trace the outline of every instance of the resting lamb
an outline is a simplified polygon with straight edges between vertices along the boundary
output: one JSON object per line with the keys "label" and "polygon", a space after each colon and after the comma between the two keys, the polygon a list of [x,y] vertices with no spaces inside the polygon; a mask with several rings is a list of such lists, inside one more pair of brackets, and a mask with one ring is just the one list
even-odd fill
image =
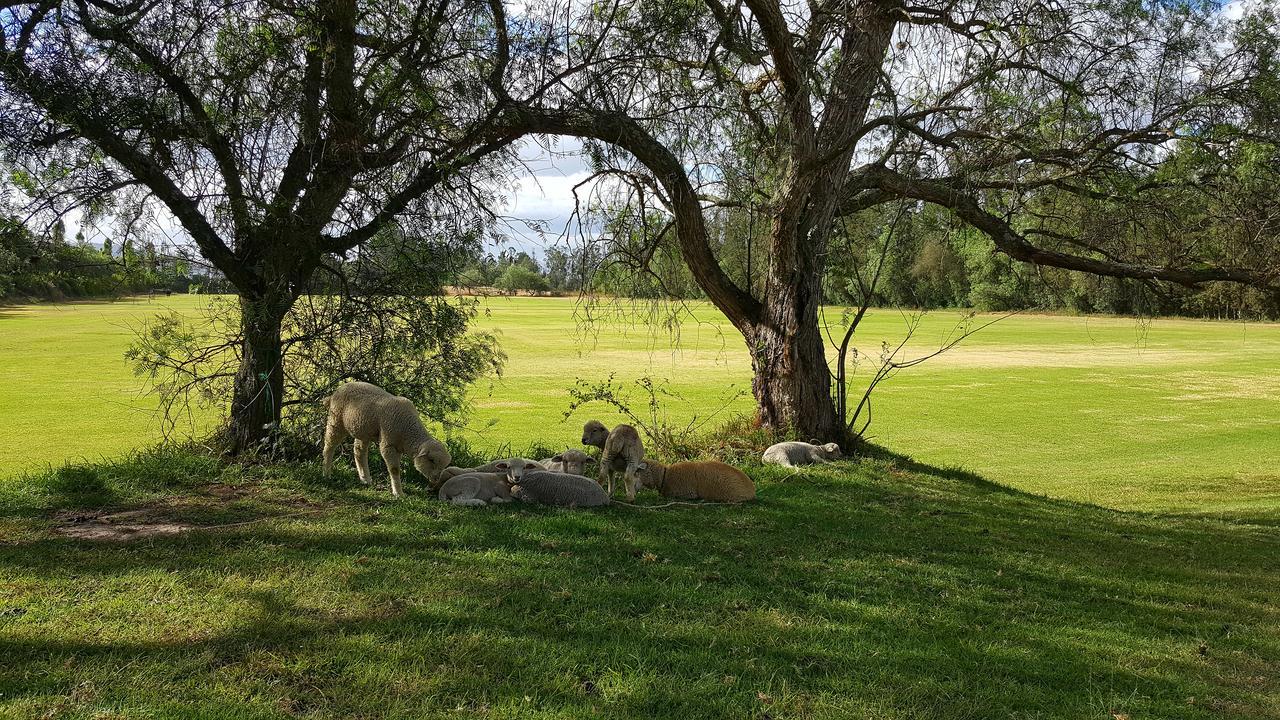
{"label": "resting lamb", "polygon": [[533,471],[525,474],[519,483],[511,488],[512,496],[521,501],[538,503],[563,507],[592,507],[610,504],[610,497],[598,483],[583,476],[545,471]]}
{"label": "resting lamb", "polygon": [[828,462],[842,458],[840,447],[835,443],[820,444],[816,439],[808,443],[795,441],[778,443],[771,446],[763,453],[762,462],[766,464],[777,464],[788,467]]}
{"label": "resting lamb", "polygon": [[509,475],[500,473],[470,473],[451,477],[445,481],[439,491],[439,499],[456,505],[475,506],[510,502],[512,498]]}
{"label": "resting lamb", "polygon": [[515,477],[519,477],[525,470],[539,470],[546,469],[543,464],[536,461],[518,457],[494,460],[484,465],[471,468],[463,468],[452,466],[445,468],[441,475],[442,480],[459,475],[477,473],[507,473],[509,468],[518,468]]}
{"label": "resting lamb", "polygon": [[669,465],[650,460],[641,464],[637,472],[637,478],[642,486],[655,489],[664,497],[683,499],[699,499],[711,501],[736,503],[754,499],[757,493],[751,479],[736,467],[717,461],[680,462]]}
{"label": "resting lamb", "polygon": [[430,483],[434,483],[451,461],[449,450],[425,429],[412,402],[406,398],[394,395],[375,385],[358,381],[346,383],[323,401],[328,414],[324,439],[323,460],[323,473],[326,478],[331,476],[333,461],[338,448],[347,437],[354,437],[354,459],[360,479],[367,484],[372,484],[372,476],[368,464],[368,449],[371,442],[377,440],[390,476],[393,496],[402,496],[401,473],[401,458],[406,455],[412,458],[414,466]]}
{"label": "resting lamb", "polygon": [[569,449],[551,458],[541,460],[540,464],[550,471],[579,475],[585,475],[585,465],[595,461],[585,453],[578,450]]}

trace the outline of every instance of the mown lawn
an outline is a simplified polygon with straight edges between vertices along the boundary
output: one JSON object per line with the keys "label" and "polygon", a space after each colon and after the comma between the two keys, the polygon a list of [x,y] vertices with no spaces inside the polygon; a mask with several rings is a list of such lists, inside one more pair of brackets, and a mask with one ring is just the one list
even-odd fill
{"label": "mown lawn", "polygon": [[[1275,527],[1201,518],[1152,517],[1031,496],[964,475],[893,459],[843,463],[796,474],[749,466],[761,489],[758,502],[745,506],[567,511],[521,506],[472,510],[445,506],[419,493],[397,503],[384,491],[360,490],[348,465],[328,484],[314,465],[246,469],[175,451],[12,479],[0,494],[0,716],[63,718],[490,717],[731,718],[1280,718],[1280,535]],[[281,515],[267,522],[119,543],[97,543],[58,536],[101,508],[142,510],[136,516],[210,525]]]}
{"label": "mown lawn", "polygon": [[[1022,315],[1005,320],[968,339],[962,346],[883,385],[875,403],[874,441],[934,465],[964,467],[992,480],[1030,492],[1118,508],[1186,514],[1209,513],[1253,520],[1280,518],[1280,372],[1280,326],[1165,319],[1144,323],[1132,319]],[[496,298],[488,300],[478,326],[497,332],[510,358],[503,378],[474,387],[476,409],[462,437],[478,448],[520,447],[536,441],[575,447],[581,423],[590,416],[618,419],[597,407],[563,420],[576,379],[598,382],[615,372],[622,383],[650,375],[687,399],[665,403],[672,422],[685,422],[694,414],[706,415],[749,387],[749,364],[739,338],[714,310],[698,304],[673,335],[660,322],[645,322],[645,306],[604,304],[588,311],[571,298]],[[147,412],[153,406],[120,358],[135,323],[167,308],[193,313],[204,298],[178,295],[151,301],[0,307],[0,418],[13,440],[0,448],[0,482],[16,473],[79,458],[113,457],[156,441],[159,427]],[[875,357],[883,340],[896,340],[905,331],[902,313],[883,309],[869,314],[858,347]],[[934,312],[925,318],[913,344],[922,352],[937,346],[962,317],[958,312]],[[728,406],[726,413],[749,411],[751,400],[743,395]]]}

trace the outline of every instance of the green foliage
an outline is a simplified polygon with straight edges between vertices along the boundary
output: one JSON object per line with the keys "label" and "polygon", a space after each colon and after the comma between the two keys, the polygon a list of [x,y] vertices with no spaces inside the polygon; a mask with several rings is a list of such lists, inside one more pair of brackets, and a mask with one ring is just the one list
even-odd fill
{"label": "green foliage", "polygon": [[[469,330],[479,305],[474,299],[421,295],[384,294],[360,296],[314,294],[301,297],[286,317],[283,342],[286,377],[282,407],[282,429],[299,441],[285,437],[275,440],[286,454],[309,453],[321,437],[325,413],[321,400],[345,381],[367,381],[413,401],[421,414],[439,422],[458,422],[468,409],[467,388],[482,377],[499,372],[505,357],[492,334]],[[196,319],[170,312],[140,326],[124,358],[157,396],[167,433],[192,412],[228,412],[235,374],[242,353],[239,302],[216,296]]]}
{"label": "green foliage", "polygon": [[44,299],[54,299],[116,296],[155,290],[184,291],[191,281],[189,263],[161,262],[153,246],[141,255],[130,250],[118,258],[111,256],[111,243],[108,238],[101,252],[84,242],[66,243],[65,228],[59,223],[54,225],[50,238],[39,238],[13,218],[0,218],[0,297],[15,296]]}
{"label": "green foliage", "polygon": [[[745,391],[729,386],[725,397],[713,408],[692,408],[686,399],[671,389],[669,381],[643,376],[629,383],[616,382],[616,374],[611,373],[606,380],[597,382],[578,379],[569,390],[570,402],[564,414],[566,420],[585,408],[597,403],[609,408],[611,413],[620,414],[644,436],[646,455],[673,461],[698,459],[700,446],[699,435],[734,402],[746,395]],[[682,424],[675,423],[671,417],[673,410],[689,419]]]}
{"label": "green foliage", "polygon": [[507,265],[504,271],[493,282],[494,286],[502,290],[513,293],[520,290],[531,291],[543,291],[549,288],[547,280],[535,270],[516,264]]}

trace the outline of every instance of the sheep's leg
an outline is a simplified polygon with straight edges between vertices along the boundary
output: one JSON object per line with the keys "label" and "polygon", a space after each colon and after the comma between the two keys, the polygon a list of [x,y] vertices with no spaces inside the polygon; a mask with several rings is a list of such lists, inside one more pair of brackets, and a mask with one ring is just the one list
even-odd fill
{"label": "sheep's leg", "polygon": [[613,480],[610,461],[607,457],[602,454],[600,466],[598,483],[603,487],[607,487],[608,494],[612,497],[613,489]]}
{"label": "sheep's leg", "polygon": [[459,497],[452,500],[452,504],[459,506],[474,507],[480,507],[488,505],[485,501],[477,498],[469,498]]}
{"label": "sheep's leg", "polygon": [[326,424],[326,429],[324,438],[323,459],[323,477],[327,479],[332,476],[332,467],[336,453],[343,439],[343,432],[336,422],[331,421]]}
{"label": "sheep's leg", "polygon": [[372,477],[368,462],[369,441],[357,439],[354,442],[354,460],[360,480],[367,485],[372,485]]}
{"label": "sheep's leg", "polygon": [[401,455],[397,450],[384,444],[379,446],[381,454],[386,464],[390,478],[392,494],[397,497],[402,495],[401,474]]}
{"label": "sheep's leg", "polygon": [[634,463],[628,463],[625,470],[624,477],[624,483],[628,502],[634,502],[637,491],[636,485],[637,481],[636,474],[637,468]]}

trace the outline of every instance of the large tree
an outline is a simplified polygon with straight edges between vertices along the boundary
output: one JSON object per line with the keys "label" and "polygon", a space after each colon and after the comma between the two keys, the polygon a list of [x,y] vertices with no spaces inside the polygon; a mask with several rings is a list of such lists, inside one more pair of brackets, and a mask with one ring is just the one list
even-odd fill
{"label": "large tree", "polygon": [[[264,0],[42,0],[6,3],[0,13],[1,132],[8,161],[24,169],[24,182],[33,199],[58,211],[75,202],[99,203],[109,194],[133,217],[156,211],[176,220],[209,263],[227,277],[239,296],[241,350],[231,401],[229,444],[233,452],[256,446],[278,424],[286,374],[281,345],[282,321],[329,255],[342,256],[373,237],[394,218],[406,227],[434,213],[427,193],[474,194],[484,189],[485,162],[518,137],[492,127],[500,108],[495,91],[512,54],[496,55],[494,36],[507,25],[501,6],[467,0],[323,0],[317,3]],[[542,50],[533,42],[522,45],[534,56]]]}
{"label": "large tree", "polygon": [[[1023,262],[1148,281],[1192,285],[1221,280],[1275,288],[1277,254],[1263,242],[1205,248],[1170,232],[1160,243],[1133,244],[1123,233],[1101,238],[1074,235],[1042,208],[1046,194],[1065,194],[1122,204],[1164,184],[1157,169],[1178,143],[1226,146],[1240,139],[1219,129],[1234,126],[1259,99],[1258,81],[1274,58],[1266,49],[1276,26],[1253,21],[1245,39],[1214,4],[1124,1],[1035,3],[1006,0],[900,2],[896,0],[746,0],[685,3],[616,0],[597,7],[594,41],[630,59],[572,77],[559,107],[525,107],[506,115],[513,129],[589,138],[594,162],[639,207],[664,207],[672,227],[650,235],[656,245],[673,235],[698,284],[741,333],[751,354],[760,421],[823,437],[841,437],[847,428],[836,412],[819,319],[822,285],[835,231],[844,219],[889,203],[933,203],[988,236],[994,251]],[[732,280],[709,232],[708,213],[726,207],[743,209],[768,227],[761,277]],[[1274,19],[1272,7],[1255,3],[1253,12]]]}

